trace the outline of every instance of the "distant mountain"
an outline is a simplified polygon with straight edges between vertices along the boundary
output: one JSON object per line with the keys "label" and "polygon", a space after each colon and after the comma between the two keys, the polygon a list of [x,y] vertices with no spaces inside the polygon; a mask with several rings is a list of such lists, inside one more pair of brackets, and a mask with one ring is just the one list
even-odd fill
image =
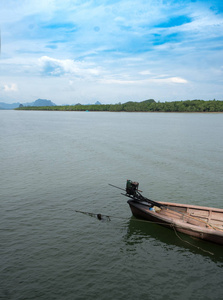
{"label": "distant mountain", "polygon": [[93,104],[94,103],[82,104],[78,103],[78,105],[100,105],[102,104],[98,101],[97,101]]}
{"label": "distant mountain", "polygon": [[0,109],[11,109],[18,108],[20,105],[25,106],[56,106],[56,104],[55,104],[50,100],[42,99],[38,99],[33,102],[27,103],[22,103],[24,104],[18,103],[20,102],[10,104],[2,102],[0,102]]}
{"label": "distant mountain", "polygon": [[[37,99],[37,100],[33,102],[31,106],[56,106],[56,104],[54,104],[51,100],[41,99]],[[28,105],[23,105],[26,106]]]}
{"label": "distant mountain", "polygon": [[2,102],[0,102],[0,105],[1,109],[13,109],[19,107],[20,103],[14,103],[10,104]]}

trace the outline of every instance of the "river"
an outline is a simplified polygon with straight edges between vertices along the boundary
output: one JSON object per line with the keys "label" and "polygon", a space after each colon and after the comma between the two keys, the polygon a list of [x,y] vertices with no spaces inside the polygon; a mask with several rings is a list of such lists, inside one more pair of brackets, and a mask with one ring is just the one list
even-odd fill
{"label": "river", "polygon": [[[223,113],[130,113],[84,112],[0,111],[0,122],[1,126],[0,141],[1,184],[0,195],[0,242],[1,253],[0,276],[0,299],[98,299],[102,300],[141,299],[165,300],[182,299],[222,299],[223,257],[222,246],[194,239],[159,226],[139,221],[132,216],[125,196],[121,195],[121,191],[110,186],[109,183],[125,189],[126,179],[137,181],[144,195],[156,201],[167,201],[223,208]],[[101,221],[91,215],[83,214],[76,211],[81,211],[110,216],[110,221],[106,219]]]}

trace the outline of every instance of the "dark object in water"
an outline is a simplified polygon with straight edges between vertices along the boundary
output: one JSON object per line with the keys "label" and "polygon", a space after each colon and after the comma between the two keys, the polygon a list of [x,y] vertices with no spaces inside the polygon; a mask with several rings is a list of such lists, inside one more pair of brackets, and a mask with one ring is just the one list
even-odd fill
{"label": "dark object in water", "polygon": [[97,214],[97,218],[100,220],[102,220],[102,215],[101,214]]}
{"label": "dark object in water", "polygon": [[77,210],[75,210],[76,212],[91,216],[91,217],[95,217],[99,220],[103,220],[110,221],[110,216],[100,214],[99,212],[99,214],[88,212],[81,211]]}

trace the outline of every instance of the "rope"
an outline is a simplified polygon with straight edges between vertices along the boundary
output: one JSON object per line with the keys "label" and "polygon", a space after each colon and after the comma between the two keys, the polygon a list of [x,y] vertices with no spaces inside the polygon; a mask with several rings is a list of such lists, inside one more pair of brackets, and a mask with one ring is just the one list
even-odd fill
{"label": "rope", "polygon": [[178,234],[175,228],[174,224],[171,224],[171,226],[173,229],[177,237],[182,241],[190,245],[191,246],[192,246],[198,249],[199,250],[204,251],[202,252],[209,253],[210,255],[214,255],[215,254],[211,252],[203,249],[200,247],[194,245],[187,241],[182,239]]}

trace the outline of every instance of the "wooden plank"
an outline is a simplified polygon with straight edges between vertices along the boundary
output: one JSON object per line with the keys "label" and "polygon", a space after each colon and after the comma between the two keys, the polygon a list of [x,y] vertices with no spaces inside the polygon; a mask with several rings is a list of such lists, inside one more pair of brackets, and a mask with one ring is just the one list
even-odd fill
{"label": "wooden plank", "polygon": [[208,220],[209,215],[209,211],[207,210],[201,210],[193,209],[189,208],[188,211],[188,213],[192,216],[200,218],[207,218]]}
{"label": "wooden plank", "polygon": [[215,211],[212,211],[211,220],[212,222],[212,220],[216,220],[222,222],[223,222],[223,214]]}

